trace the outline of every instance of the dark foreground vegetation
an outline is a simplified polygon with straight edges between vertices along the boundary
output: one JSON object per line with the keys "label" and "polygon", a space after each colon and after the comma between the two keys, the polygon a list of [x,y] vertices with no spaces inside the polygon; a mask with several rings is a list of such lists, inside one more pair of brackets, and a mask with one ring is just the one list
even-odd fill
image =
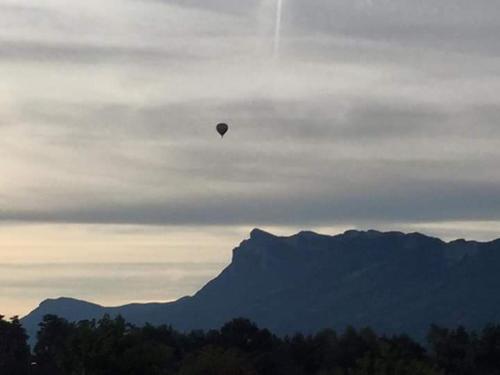
{"label": "dark foreground vegetation", "polygon": [[303,375],[307,374],[328,375],[431,375],[500,374],[500,326],[489,326],[479,333],[469,332],[462,328],[451,330],[434,326],[429,329],[427,349],[404,335],[391,337],[379,336],[369,329],[357,330],[350,328],[340,335],[330,329],[311,336],[297,335],[290,337],[280,338],[244,319],[238,319],[228,323],[219,330],[182,334],[168,327],[135,327],[126,323],[122,318],[105,317],[99,321],[85,321],[73,324],[56,316],[47,315],[41,324],[34,350],[30,353],[25,332],[18,319],[0,319],[0,375],[9,375],[199,375]]}

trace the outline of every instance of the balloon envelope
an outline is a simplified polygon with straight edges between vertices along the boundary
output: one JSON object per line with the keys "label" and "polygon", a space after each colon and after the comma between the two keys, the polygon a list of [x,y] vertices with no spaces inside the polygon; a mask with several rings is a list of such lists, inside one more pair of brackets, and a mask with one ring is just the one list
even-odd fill
{"label": "balloon envelope", "polygon": [[229,130],[229,126],[227,124],[223,123],[219,123],[216,128],[218,133],[223,137],[228,131]]}

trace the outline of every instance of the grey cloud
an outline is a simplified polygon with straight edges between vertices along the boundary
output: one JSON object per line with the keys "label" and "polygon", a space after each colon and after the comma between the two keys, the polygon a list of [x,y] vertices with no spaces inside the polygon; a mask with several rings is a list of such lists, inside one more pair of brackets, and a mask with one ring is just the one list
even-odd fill
{"label": "grey cloud", "polygon": [[[97,82],[108,90],[93,91],[94,77],[74,83],[86,67],[72,66],[71,76],[54,84],[64,95],[56,95],[29,82],[24,88],[11,87],[16,96],[9,106],[13,120],[1,125],[3,149],[11,158],[3,161],[9,183],[0,189],[4,205],[0,220],[55,222],[160,224],[179,225],[286,224],[290,225],[380,221],[500,219],[500,182],[497,176],[500,106],[495,104],[499,81],[492,36],[497,28],[498,6],[488,2],[472,3],[445,1],[440,3],[400,1],[318,1],[313,4],[291,0],[287,2],[281,61],[263,63],[261,54],[232,43],[232,35],[222,36],[219,30],[199,36],[200,41],[185,50],[142,47],[115,47],[98,43],[4,41],[0,43],[0,62],[16,61],[23,69],[25,62],[41,61],[37,78],[64,63],[108,64]],[[252,18],[259,4],[252,2],[164,2]],[[218,121],[229,121],[232,130],[222,142],[213,130]],[[222,41],[208,59],[197,58],[197,46],[213,47],[213,39]],[[133,44],[148,46],[152,32],[140,36]],[[149,64],[173,60],[173,64]]]}
{"label": "grey cloud", "polygon": [[216,12],[224,13],[228,13],[243,14],[250,12],[259,6],[259,0],[247,0],[238,2],[225,0],[212,0],[208,2],[200,0],[132,0],[134,1],[147,2],[152,1],[167,4],[173,4],[185,7],[190,7],[206,9]]}
{"label": "grey cloud", "polygon": [[61,44],[38,42],[16,41],[0,41],[0,61],[17,61],[45,63],[73,63],[84,64],[107,63],[120,63],[122,64],[137,63],[145,64],[162,63],[173,60],[179,62],[190,60],[194,58],[194,56],[180,52],[175,53],[162,50],[158,48],[147,48],[118,46]]}
{"label": "grey cloud", "polygon": [[474,53],[479,55],[496,56],[500,53],[495,37],[500,31],[500,18],[497,4],[488,0],[478,2],[447,0],[437,2],[431,1],[408,1],[394,0],[352,1],[348,2],[342,1],[321,0],[315,2],[314,6],[302,1],[287,1],[284,31],[292,36],[307,33],[314,35],[320,33],[331,36],[344,37],[390,44],[394,48],[445,51],[464,54]]}
{"label": "grey cloud", "polygon": [[[488,139],[492,136],[500,136],[500,130],[496,125],[500,116],[500,106],[490,105],[474,105],[464,108],[441,108],[437,105],[406,101],[392,102],[388,100],[370,99],[338,99],[320,96],[298,101],[278,101],[256,97],[246,101],[225,102],[222,106],[218,102],[202,101],[187,103],[141,106],[133,107],[118,103],[96,103],[48,102],[29,103],[22,108],[22,117],[28,121],[37,121],[49,127],[43,133],[48,138],[62,136],[62,142],[83,141],[100,143],[127,140],[132,136],[135,141],[153,140],[158,142],[175,138],[179,144],[171,144],[173,148],[187,146],[200,140],[208,141],[206,135],[213,130],[213,123],[208,123],[209,119],[217,120],[217,115],[226,114],[231,118],[234,133],[243,135],[239,147],[253,146],[252,142],[265,139],[269,141],[312,142],[370,141],[396,139],[401,142],[416,137],[440,137],[448,139]],[[52,129],[56,132],[46,131]]]}
{"label": "grey cloud", "polygon": [[10,17],[30,17],[31,20],[40,19],[50,17],[50,12],[46,11],[48,10],[42,6],[37,5],[33,4],[28,5],[14,4],[0,4],[0,12],[5,18]]}
{"label": "grey cloud", "polygon": [[[267,186],[265,180],[244,191],[233,190],[228,187],[227,191],[199,196],[192,196],[176,201],[135,204],[102,204],[98,206],[90,204],[72,209],[55,209],[48,212],[4,212],[4,220],[90,223],[191,225],[278,224],[299,225],[303,223],[318,225],[327,223],[362,222],[369,220],[409,222],[423,220],[443,221],[473,219],[500,220],[500,181],[469,180],[468,176],[456,177],[475,165],[471,162],[425,162],[413,161],[395,163],[383,160],[378,162],[342,161],[335,163],[323,163],[314,166],[318,174],[324,173],[308,183],[301,179],[295,180],[281,176],[278,188]],[[430,171],[434,169],[436,177],[432,179]],[[480,161],[475,167],[481,167]]]}
{"label": "grey cloud", "polygon": [[382,31],[396,31],[395,27],[403,30],[405,26],[414,31],[414,27],[422,26],[421,31],[425,31],[424,27],[431,27],[440,25],[445,28],[449,26],[460,28],[471,26],[482,27],[496,24],[500,17],[497,12],[498,5],[489,0],[481,0],[473,3],[466,0],[443,0],[439,2],[428,1],[396,0],[375,0],[371,1],[359,0],[348,2],[340,0],[317,0],[313,6],[303,2],[294,0],[287,2],[288,16],[299,23],[304,24],[309,28],[316,26],[325,30],[340,28],[347,30]]}
{"label": "grey cloud", "polygon": [[[408,47],[424,47],[454,50],[458,52],[476,52],[495,56],[500,52],[496,38],[500,30],[500,18],[497,5],[494,1],[484,0],[473,2],[465,0],[419,1],[403,0],[356,0],[347,2],[342,0],[317,0],[313,4],[299,0],[286,0],[284,12],[284,35],[295,36],[305,33],[323,33],[330,35],[357,37],[369,40],[378,40]],[[167,4],[175,4],[206,9],[216,12],[227,12],[253,15],[265,2],[257,0],[249,0],[241,2],[226,0],[207,1],[191,0],[187,1],[165,0],[157,0]],[[272,2],[268,1],[268,10],[273,8]]]}

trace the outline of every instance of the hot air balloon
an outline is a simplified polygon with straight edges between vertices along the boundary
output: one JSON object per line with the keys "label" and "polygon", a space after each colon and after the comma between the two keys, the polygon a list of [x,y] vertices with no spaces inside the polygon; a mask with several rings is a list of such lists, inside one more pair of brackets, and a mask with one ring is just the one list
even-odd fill
{"label": "hot air balloon", "polygon": [[228,132],[229,128],[229,126],[225,123],[219,123],[216,127],[217,132],[222,136],[220,137],[224,137],[224,135]]}

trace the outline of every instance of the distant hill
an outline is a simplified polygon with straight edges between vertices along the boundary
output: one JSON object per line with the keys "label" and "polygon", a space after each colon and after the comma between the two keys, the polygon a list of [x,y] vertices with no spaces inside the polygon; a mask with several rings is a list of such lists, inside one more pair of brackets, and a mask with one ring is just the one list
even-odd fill
{"label": "distant hill", "polygon": [[279,334],[316,331],[328,327],[342,329],[350,324],[356,327],[370,326],[382,333],[407,333],[421,339],[432,322],[445,326],[463,325],[472,328],[479,328],[490,322],[500,322],[500,240],[484,243],[460,240],[449,243],[417,233],[407,234],[397,232],[351,231],[335,236],[320,235],[310,232],[302,232],[289,237],[280,237],[255,229],[248,240],[243,241],[233,252],[232,262],[224,271],[193,296],[169,303],[134,304],[111,308],[66,298],[43,301],[38,308],[21,320],[32,335],[44,314],[55,314],[72,321],[101,317],[106,313],[113,315],[121,314],[129,321],[135,323],[169,324],[180,330],[216,328],[235,317],[246,317]]}

